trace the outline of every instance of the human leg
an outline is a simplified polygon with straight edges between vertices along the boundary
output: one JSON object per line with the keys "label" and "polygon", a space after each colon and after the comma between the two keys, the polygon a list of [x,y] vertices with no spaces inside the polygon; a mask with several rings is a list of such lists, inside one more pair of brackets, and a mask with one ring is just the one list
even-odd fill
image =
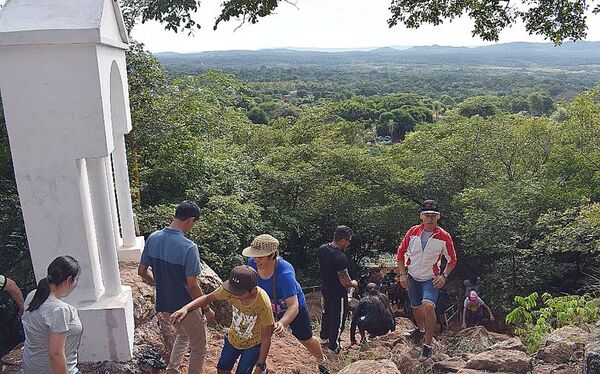
{"label": "human leg", "polygon": [[425,320],[422,307],[423,294],[422,293],[421,282],[416,281],[411,275],[408,276],[409,282],[408,294],[414,318],[419,331],[425,331]]}
{"label": "human leg", "polygon": [[232,346],[228,339],[227,333],[224,336],[224,342],[223,346],[219,360],[217,364],[217,368],[218,374],[230,374],[238,358],[241,354],[241,350],[239,350]]}
{"label": "human leg", "polygon": [[341,336],[344,329],[344,325],[347,314],[347,297],[344,295],[336,298],[331,298],[330,302],[329,325],[329,349],[334,352],[339,352],[341,341]]}
{"label": "human leg", "polygon": [[329,314],[330,304],[327,298],[323,294],[322,298],[323,308],[321,323],[320,338],[322,344],[327,344],[329,337]]}
{"label": "human leg", "polygon": [[298,316],[291,322],[289,326],[293,334],[308,351],[316,358],[319,363],[323,361],[324,359],[322,348],[318,339],[312,335],[312,330],[310,318],[308,311],[305,306],[299,308]]}
{"label": "human leg", "polygon": [[251,374],[257,362],[260,355],[260,344],[255,346],[242,350],[239,362],[236,370],[236,374]]}
{"label": "human leg", "polygon": [[433,338],[433,334],[436,328],[437,316],[436,318],[435,308],[438,298],[439,293],[439,289],[433,287],[433,283],[431,279],[427,281],[421,282],[423,305],[422,309],[423,313],[425,328],[425,332],[424,343],[430,346]]}
{"label": "human leg", "polygon": [[[179,369],[183,361],[184,356],[187,352],[189,344],[188,338],[183,328],[182,323],[173,325],[177,333],[173,345],[168,365],[166,370],[168,374],[175,374],[179,373]],[[168,321],[170,317],[170,313],[163,313],[164,319]]]}
{"label": "human leg", "polygon": [[190,348],[189,366],[188,373],[191,374],[201,374],[203,371],[204,362],[206,354],[206,339],[205,324],[203,315],[199,309],[189,313],[183,321],[181,322],[182,328],[187,336]]}

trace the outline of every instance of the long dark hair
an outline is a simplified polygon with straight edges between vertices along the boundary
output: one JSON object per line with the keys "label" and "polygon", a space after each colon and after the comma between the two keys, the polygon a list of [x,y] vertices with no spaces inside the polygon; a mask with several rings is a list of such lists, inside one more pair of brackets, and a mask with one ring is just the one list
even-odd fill
{"label": "long dark hair", "polygon": [[59,285],[70,277],[76,278],[80,271],[80,267],[76,259],[70,256],[59,256],[51,262],[47,269],[47,277],[40,280],[36,290],[34,296],[27,309],[27,311],[31,312],[37,309],[46,301],[50,294],[50,284]]}

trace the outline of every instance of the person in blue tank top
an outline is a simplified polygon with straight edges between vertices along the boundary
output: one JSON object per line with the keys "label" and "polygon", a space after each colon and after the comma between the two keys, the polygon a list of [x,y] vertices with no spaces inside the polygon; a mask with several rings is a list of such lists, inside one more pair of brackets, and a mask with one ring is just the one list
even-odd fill
{"label": "person in blue tank top", "polygon": [[329,373],[319,340],[312,333],[311,323],[306,304],[305,296],[300,285],[296,280],[295,271],[292,265],[278,255],[279,241],[271,235],[263,234],[256,237],[249,247],[245,248],[242,253],[244,257],[249,257],[248,265],[257,270],[259,276],[257,283],[269,296],[276,321],[273,332],[280,334],[289,326],[293,334],[317,360],[320,373]]}

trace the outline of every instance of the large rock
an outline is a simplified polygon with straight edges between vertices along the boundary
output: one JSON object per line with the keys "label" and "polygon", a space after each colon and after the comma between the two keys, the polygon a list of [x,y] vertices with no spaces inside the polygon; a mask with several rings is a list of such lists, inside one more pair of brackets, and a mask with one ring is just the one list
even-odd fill
{"label": "large rock", "polygon": [[465,366],[465,368],[495,372],[507,372],[519,374],[525,374],[533,370],[532,361],[523,351],[509,350],[494,350],[481,352],[470,359]]}
{"label": "large rock", "polygon": [[585,349],[584,364],[584,368],[583,372],[586,374],[595,374],[600,373],[600,336],[596,336],[596,337],[586,344]]}
{"label": "large rock", "polygon": [[465,361],[458,357],[454,357],[447,360],[437,362],[433,364],[432,369],[432,374],[437,374],[456,373],[461,369],[465,367],[466,363]]}
{"label": "large rock", "polygon": [[546,340],[546,345],[557,344],[566,344],[571,350],[576,351],[583,351],[585,347],[586,343],[590,339],[590,334],[580,328],[576,326],[568,325],[553,331],[549,334]]}
{"label": "large rock", "polygon": [[398,368],[394,362],[386,359],[377,361],[373,360],[363,360],[357,361],[347,366],[337,374],[355,374],[359,373],[380,374],[400,374]]}
{"label": "large rock", "polygon": [[516,350],[524,352],[526,352],[526,348],[522,342],[519,338],[510,338],[506,340],[502,340],[495,344],[490,347],[486,348],[486,350]]}
{"label": "large rock", "polygon": [[575,364],[568,365],[564,364],[558,364],[536,363],[534,365],[533,374],[582,374],[582,369],[581,365]]}
{"label": "large rock", "polygon": [[534,357],[538,360],[546,363],[555,364],[562,364],[567,363],[575,358],[574,355],[575,353],[571,345],[570,345],[563,342],[559,343],[551,343],[543,347],[536,353]]}
{"label": "large rock", "polygon": [[[459,374],[487,374],[491,373],[489,371],[473,369],[463,368],[456,373]],[[494,372],[494,374],[513,374],[515,373],[501,372]]]}
{"label": "large rock", "polygon": [[448,338],[446,342],[447,346],[447,353],[451,356],[461,356],[466,357],[467,354],[474,354],[482,352],[489,347],[491,347],[494,343],[490,337],[486,329],[480,326],[476,326],[462,330],[453,336]]}
{"label": "large rock", "polygon": [[[202,269],[197,278],[200,285],[204,293],[207,294],[212,292],[223,284],[223,282],[219,276],[206,264],[202,262]],[[215,322],[223,326],[228,326],[231,324],[232,314],[232,308],[230,304],[224,301],[217,301],[210,306],[215,311]]]}

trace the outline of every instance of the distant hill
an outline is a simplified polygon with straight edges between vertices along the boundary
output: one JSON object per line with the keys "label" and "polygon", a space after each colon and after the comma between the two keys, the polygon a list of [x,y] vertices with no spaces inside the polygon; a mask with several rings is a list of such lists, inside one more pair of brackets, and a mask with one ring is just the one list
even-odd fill
{"label": "distant hill", "polygon": [[579,41],[575,43],[570,42],[556,48],[550,43],[537,43],[517,42],[478,47],[420,46],[403,49],[388,47],[379,48],[367,51],[327,51],[280,49],[270,49],[255,51],[242,50],[232,51],[216,51],[185,54],[168,52],[155,54],[160,62],[168,69],[180,70],[184,67],[197,69],[218,68],[229,70],[265,67],[331,66],[348,65],[367,65],[384,66],[388,65],[459,66],[477,65],[522,68],[542,67],[566,69],[581,69],[588,66],[600,67],[600,42]]}

